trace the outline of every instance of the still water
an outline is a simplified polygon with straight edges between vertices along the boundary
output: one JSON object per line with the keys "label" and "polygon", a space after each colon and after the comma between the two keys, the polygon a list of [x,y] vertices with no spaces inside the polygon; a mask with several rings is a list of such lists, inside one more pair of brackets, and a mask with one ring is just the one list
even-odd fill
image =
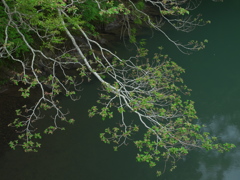
{"label": "still water", "polygon": [[178,168],[172,172],[167,172],[158,179],[155,175],[155,169],[150,169],[146,164],[136,163],[135,157],[136,151],[130,146],[121,148],[118,152],[114,152],[111,146],[102,143],[99,139],[99,135],[111,120],[104,122],[97,117],[89,119],[87,115],[87,111],[95,102],[98,96],[96,88],[100,84],[96,81],[93,81],[89,84],[85,84],[81,93],[81,100],[77,102],[73,102],[67,99],[62,99],[66,108],[71,110],[72,115],[77,120],[74,126],[67,126],[66,131],[57,132],[54,135],[45,137],[43,146],[38,153],[24,153],[19,150],[7,152],[3,157],[0,157],[0,180],[6,180],[10,179],[19,180],[90,180],[191,180],[239,180],[240,174],[240,71],[240,52],[239,48],[240,36],[240,0],[225,1],[222,3],[215,3],[207,0],[199,7],[198,11],[203,13],[203,18],[213,21],[210,25],[196,29],[195,31],[189,34],[176,33],[176,32],[169,30],[169,35],[177,39],[184,41],[199,38],[199,40],[208,38],[209,42],[206,49],[189,56],[181,54],[173,45],[169,43],[159,34],[155,33],[153,38],[148,39],[148,48],[154,51],[159,44],[164,44],[165,48],[164,52],[170,54],[173,60],[187,70],[184,75],[185,83],[193,90],[191,98],[195,103],[200,122],[207,125],[206,130],[226,141],[237,144],[237,148],[227,153],[221,154],[214,152],[195,151],[191,153],[183,160],[178,162]]}

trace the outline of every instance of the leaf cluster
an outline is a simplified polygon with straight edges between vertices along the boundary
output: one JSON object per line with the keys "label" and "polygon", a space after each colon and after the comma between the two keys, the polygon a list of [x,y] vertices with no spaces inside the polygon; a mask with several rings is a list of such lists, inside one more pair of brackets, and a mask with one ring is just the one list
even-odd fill
{"label": "leaf cluster", "polygon": [[[112,114],[111,107],[116,107],[122,118],[119,127],[114,127],[112,130],[108,128],[100,136],[101,140],[106,143],[115,143],[114,150],[122,145],[127,143],[134,134],[140,129],[145,132],[142,139],[133,141],[139,151],[136,157],[138,162],[146,162],[151,167],[157,166],[160,162],[171,162],[170,170],[174,170],[177,161],[187,155],[191,150],[195,149],[216,150],[220,152],[227,151],[235,147],[235,145],[226,143],[224,144],[218,142],[217,138],[209,135],[210,134],[202,131],[202,126],[196,123],[197,116],[193,101],[187,100],[182,100],[183,95],[187,95],[191,92],[184,84],[181,75],[185,70],[179,66],[174,62],[168,59],[168,56],[156,53],[151,60],[145,57],[147,54],[147,50],[140,47],[138,58],[135,63],[135,67],[127,68],[127,61],[121,72],[125,72],[122,80],[118,79],[113,85],[103,86],[107,94],[101,94],[101,103],[104,107],[100,110],[94,105],[89,112],[89,116],[99,115],[104,119],[108,117],[112,118]],[[138,115],[138,121],[130,122],[125,114],[126,110]],[[113,98],[119,98],[118,103],[114,103]],[[160,174],[164,172],[165,167],[157,172]]]}

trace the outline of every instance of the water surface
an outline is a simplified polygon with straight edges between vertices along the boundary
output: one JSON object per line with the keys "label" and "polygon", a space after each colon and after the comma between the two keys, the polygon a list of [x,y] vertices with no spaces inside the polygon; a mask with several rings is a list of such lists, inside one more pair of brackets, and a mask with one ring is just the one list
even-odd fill
{"label": "water surface", "polygon": [[[75,126],[67,126],[66,131],[62,132],[58,132],[44,138],[44,143],[39,153],[24,153],[20,150],[10,151],[0,158],[0,170],[1,180],[15,179],[24,180],[53,180],[124,180],[153,180],[157,179],[164,180],[238,180],[240,176],[240,152],[239,148],[240,142],[240,55],[239,51],[240,33],[240,1],[234,0],[220,3],[215,3],[211,1],[204,1],[198,10],[203,14],[203,18],[213,21],[210,25],[196,29],[195,31],[189,34],[179,33],[169,30],[168,34],[175,38],[184,41],[191,39],[209,39],[206,49],[189,56],[182,54],[159,33],[155,33],[153,38],[148,38],[148,47],[154,52],[159,44],[165,45],[165,53],[168,53],[172,58],[176,62],[186,69],[184,77],[186,83],[193,91],[190,98],[196,102],[196,107],[200,122],[208,126],[206,130],[219,137],[224,141],[235,143],[238,147],[227,153],[220,154],[215,152],[196,151],[192,152],[183,160],[178,162],[178,168],[172,172],[167,172],[158,179],[155,175],[155,169],[150,169],[146,164],[136,163],[135,157],[136,151],[130,146],[121,148],[118,152],[114,152],[111,146],[103,144],[99,139],[99,134],[108,124],[97,117],[89,119],[87,115],[87,111],[95,102],[98,96],[96,88],[100,84],[96,81],[83,85],[84,91],[80,93],[82,96],[81,100],[77,102],[73,102],[67,99],[63,99],[64,105],[70,109],[73,116],[76,120]],[[112,119],[107,121],[112,123]],[[117,120],[117,116],[113,121]]]}

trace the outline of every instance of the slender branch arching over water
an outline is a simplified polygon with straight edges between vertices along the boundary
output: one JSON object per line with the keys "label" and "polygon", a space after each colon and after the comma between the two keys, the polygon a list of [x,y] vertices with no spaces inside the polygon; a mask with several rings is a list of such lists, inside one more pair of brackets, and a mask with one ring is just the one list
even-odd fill
{"label": "slender branch arching over water", "polygon": [[[104,120],[115,117],[115,111],[120,112],[120,120],[116,120],[116,127],[106,128],[105,132],[100,134],[101,140],[106,143],[114,143],[114,150],[133,141],[139,152],[135,158],[140,162],[147,162],[150,167],[157,166],[158,162],[165,161],[173,170],[176,166],[176,161],[186,155],[191,150],[196,148],[209,150],[215,149],[221,152],[231,149],[235,145],[226,143],[224,144],[218,143],[217,138],[211,136],[206,132],[201,132],[201,126],[194,122],[197,118],[193,102],[189,100],[184,101],[182,97],[188,95],[190,91],[184,84],[180,74],[184,73],[184,69],[180,67],[166,55],[161,54],[162,48],[150,58],[143,39],[138,43],[136,39],[138,28],[144,25],[160,32],[183,53],[188,54],[193,51],[205,48],[204,42],[191,41],[185,44],[172,39],[168,33],[162,29],[162,22],[167,23],[177,31],[188,32],[207,23],[200,19],[200,16],[192,17],[189,13],[199,6],[201,1],[191,0],[173,0],[169,1],[161,0],[113,1],[83,0],[28,0],[24,1],[18,0],[11,1],[7,0],[1,0],[1,6],[3,10],[0,15],[4,22],[0,29],[4,35],[0,37],[0,57],[13,60],[21,65],[21,72],[16,72],[11,81],[17,85],[24,84],[19,90],[24,98],[29,98],[32,90],[38,88],[41,92],[35,104],[31,107],[25,106],[21,109],[16,110],[18,117],[10,125],[18,129],[19,134],[18,139],[9,143],[14,150],[19,145],[27,152],[36,151],[42,145],[37,141],[42,137],[34,122],[38,121],[44,117],[44,111],[52,109],[52,125],[45,128],[44,133],[51,134],[57,129],[64,130],[60,125],[59,121],[64,121],[68,123],[74,123],[74,119],[68,118],[70,112],[62,110],[60,103],[56,98],[61,93],[74,100],[79,100],[75,93],[80,90],[81,83],[86,80],[90,81],[93,75],[102,83],[102,90],[97,105],[93,105],[89,112],[89,118],[98,115]],[[102,25],[112,24],[116,23],[122,27],[121,35],[130,39],[128,40],[136,46],[137,54],[127,59],[123,59],[101,42]],[[133,113],[137,119],[131,121],[126,117],[129,112]],[[142,139],[138,139],[133,135],[143,132]],[[158,11],[157,16],[150,13],[151,10]],[[166,168],[156,172],[159,176]]]}

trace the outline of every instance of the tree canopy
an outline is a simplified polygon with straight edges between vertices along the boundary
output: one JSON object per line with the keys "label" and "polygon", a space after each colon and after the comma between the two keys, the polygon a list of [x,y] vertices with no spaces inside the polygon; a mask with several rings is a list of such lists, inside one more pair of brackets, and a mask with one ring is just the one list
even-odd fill
{"label": "tree canopy", "polygon": [[[190,13],[202,3],[197,0],[134,0],[114,1],[81,0],[1,0],[0,9],[0,58],[17,61],[21,65],[22,71],[16,73],[11,81],[17,85],[24,84],[19,90],[24,98],[29,98],[31,89],[38,88],[42,91],[34,106],[25,106],[15,111],[19,117],[10,124],[18,129],[19,134],[18,139],[9,143],[14,150],[19,145],[27,152],[36,151],[41,145],[38,141],[41,137],[41,132],[36,131],[34,122],[42,119],[45,110],[53,109],[56,113],[52,115],[53,122],[51,126],[46,127],[43,133],[52,134],[56,129],[65,130],[58,126],[58,120],[72,123],[76,120],[67,117],[56,98],[60,93],[65,95],[73,100],[77,100],[76,92],[78,91],[82,81],[90,81],[93,75],[102,83],[102,92],[97,105],[93,105],[89,112],[89,117],[98,115],[104,120],[108,118],[114,118],[114,111],[118,111],[122,118],[118,126],[106,128],[105,132],[100,134],[101,140],[106,143],[114,143],[114,150],[130,142],[134,143],[139,151],[136,157],[137,161],[149,163],[150,168],[156,166],[159,161],[170,162],[170,169],[175,169],[176,161],[189,153],[189,151],[196,148],[209,150],[214,149],[221,152],[230,150],[235,145],[227,143],[219,143],[216,137],[210,136],[208,132],[202,132],[202,126],[196,123],[197,117],[193,102],[189,100],[183,100],[182,96],[188,95],[190,91],[184,84],[180,75],[185,71],[165,55],[161,54],[162,48],[150,58],[146,49],[144,40],[137,42],[136,35],[140,26],[146,26],[155,30],[159,31],[183,53],[188,54],[193,51],[199,50],[205,47],[206,39],[202,42],[193,41],[182,43],[172,39],[162,28],[163,24],[168,24],[177,31],[190,32],[198,26],[202,26],[210,22],[200,19],[200,15],[193,17]],[[106,26],[112,23],[122,29],[119,36],[126,37],[136,46],[137,54],[124,60],[101,42],[101,33],[105,32]],[[137,120],[131,122],[126,115],[127,111],[136,114]],[[144,132],[142,139],[133,138],[136,133]],[[158,176],[165,171],[165,167],[157,171]],[[152,10],[156,14],[151,14]]]}

